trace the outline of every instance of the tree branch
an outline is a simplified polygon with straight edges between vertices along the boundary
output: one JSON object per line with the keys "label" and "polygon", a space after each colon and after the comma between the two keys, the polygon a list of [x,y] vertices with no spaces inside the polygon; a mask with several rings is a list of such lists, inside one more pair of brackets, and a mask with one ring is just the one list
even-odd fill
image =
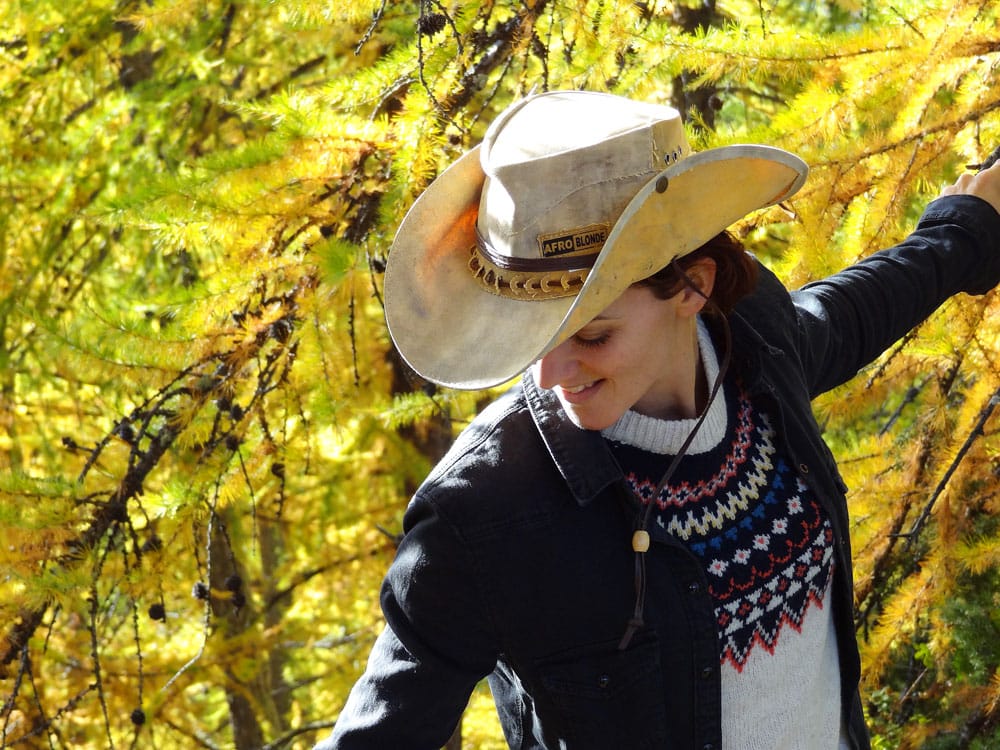
{"label": "tree branch", "polygon": [[938,483],[922,511],[911,527],[909,531],[899,536],[906,538],[905,550],[909,550],[921,533],[937,501],[960,464],[968,453],[976,439],[983,434],[985,424],[1000,403],[1000,387],[991,396],[981,410],[975,425],[967,437],[959,451]]}

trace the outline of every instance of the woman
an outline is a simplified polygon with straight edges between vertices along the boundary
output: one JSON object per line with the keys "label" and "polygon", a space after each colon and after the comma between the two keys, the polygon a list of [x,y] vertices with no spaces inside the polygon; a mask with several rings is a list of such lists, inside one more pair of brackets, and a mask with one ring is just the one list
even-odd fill
{"label": "woman", "polygon": [[446,743],[476,682],[488,675],[506,738],[513,748],[868,748],[858,691],[860,668],[852,621],[852,581],[845,489],[809,408],[810,398],[845,381],[955,292],[984,293],[1000,279],[1000,171],[995,167],[962,179],[928,208],[915,232],[902,244],[791,294],[723,231],[742,215],[790,197],[805,181],[806,165],[784,150],[739,145],[691,154],[675,110],[603,94],[553,91],[516,103],[497,118],[480,145],[442,174],[416,202],[393,242],[385,284],[387,322],[398,349],[415,370],[432,381],[457,388],[486,388],[525,372],[519,384],[478,416],[416,493],[404,518],[405,535],[381,592],[387,624],[333,731],[320,748],[435,748]]}

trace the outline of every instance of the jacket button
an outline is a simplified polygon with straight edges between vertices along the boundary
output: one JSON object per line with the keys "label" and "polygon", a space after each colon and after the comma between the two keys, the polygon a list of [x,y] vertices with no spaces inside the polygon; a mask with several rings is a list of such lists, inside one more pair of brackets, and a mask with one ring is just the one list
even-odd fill
{"label": "jacket button", "polygon": [[696,581],[691,581],[687,586],[689,593],[693,594],[697,594],[701,589],[701,585]]}
{"label": "jacket button", "polygon": [[707,667],[703,667],[700,673],[701,678],[706,680],[712,677],[714,673],[714,669],[710,666],[705,666]]}
{"label": "jacket button", "polygon": [[702,748],[702,750],[715,750],[715,748],[714,744],[710,743],[705,743]]}
{"label": "jacket button", "polygon": [[606,689],[609,685],[611,681],[609,675],[603,674],[599,676],[597,683],[600,689]]}
{"label": "jacket button", "polygon": [[800,463],[798,468],[800,472],[804,475],[805,475],[809,474],[810,470],[808,465],[804,463]]}

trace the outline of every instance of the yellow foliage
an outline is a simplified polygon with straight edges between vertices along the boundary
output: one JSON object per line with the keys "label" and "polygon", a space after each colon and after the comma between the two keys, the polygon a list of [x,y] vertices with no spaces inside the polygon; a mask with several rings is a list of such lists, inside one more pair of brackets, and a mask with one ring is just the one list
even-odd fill
{"label": "yellow foliage", "polygon": [[969,571],[974,574],[980,574],[1000,567],[1000,535],[982,539],[962,543],[956,550],[956,559]]}
{"label": "yellow foliage", "polygon": [[925,565],[918,574],[912,576],[900,586],[890,601],[885,603],[882,610],[882,618],[861,643],[862,660],[866,665],[864,681],[867,688],[871,689],[882,676],[882,671],[891,663],[895,649],[902,647],[913,633],[917,625],[916,619],[925,610],[932,597],[933,572]]}
{"label": "yellow foliage", "polygon": [[[698,86],[712,88],[711,111],[686,110],[695,147],[744,142],[774,143],[800,153],[812,166],[809,181],[794,201],[742,221],[738,231],[792,285],[806,282],[902,237],[941,184],[1000,144],[1000,89],[995,6],[971,1],[819,4],[808,17],[798,6],[727,0],[707,28],[680,29],[674,3],[588,0],[559,3],[292,0],[284,3],[169,0],[153,3],[71,2],[0,7],[2,194],[0,279],[0,623],[30,630],[26,647],[5,665],[16,675],[22,654],[31,657],[32,677],[4,682],[8,736],[39,725],[74,746],[155,744],[180,747],[230,724],[228,698],[245,697],[269,742],[336,715],[381,623],[376,595],[409,494],[435,459],[426,434],[454,435],[493,394],[422,393],[394,356],[382,316],[380,270],[397,224],[423,188],[481,136],[498,109],[533,89],[584,86],[677,105]],[[977,421],[999,382],[997,297],[949,305],[857,379],[821,400],[817,411],[851,489],[852,524],[868,687],[894,689],[892,668],[919,647],[941,676],[961,625],[946,618],[943,605],[972,576],[994,576],[1000,562],[995,527],[996,414],[974,435]],[[504,747],[488,693],[480,686],[465,717],[464,745],[487,749]],[[906,730],[911,745],[945,723],[927,719]],[[440,30],[418,35],[421,10],[444,22]],[[283,745],[305,749],[319,734],[295,735]],[[931,511],[912,543],[907,536],[926,507]],[[128,718],[141,702],[148,723],[139,727]],[[105,680],[95,687],[94,639]],[[97,595],[96,617],[80,592]]]}

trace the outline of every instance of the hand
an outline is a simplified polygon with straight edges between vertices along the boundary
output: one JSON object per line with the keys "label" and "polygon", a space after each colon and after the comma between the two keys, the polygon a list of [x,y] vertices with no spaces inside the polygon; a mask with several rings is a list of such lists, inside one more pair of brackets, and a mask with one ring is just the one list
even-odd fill
{"label": "hand", "polygon": [[990,203],[1000,213],[1000,160],[988,168],[976,173],[963,173],[954,184],[945,187],[941,192],[941,196],[965,194],[977,196]]}

